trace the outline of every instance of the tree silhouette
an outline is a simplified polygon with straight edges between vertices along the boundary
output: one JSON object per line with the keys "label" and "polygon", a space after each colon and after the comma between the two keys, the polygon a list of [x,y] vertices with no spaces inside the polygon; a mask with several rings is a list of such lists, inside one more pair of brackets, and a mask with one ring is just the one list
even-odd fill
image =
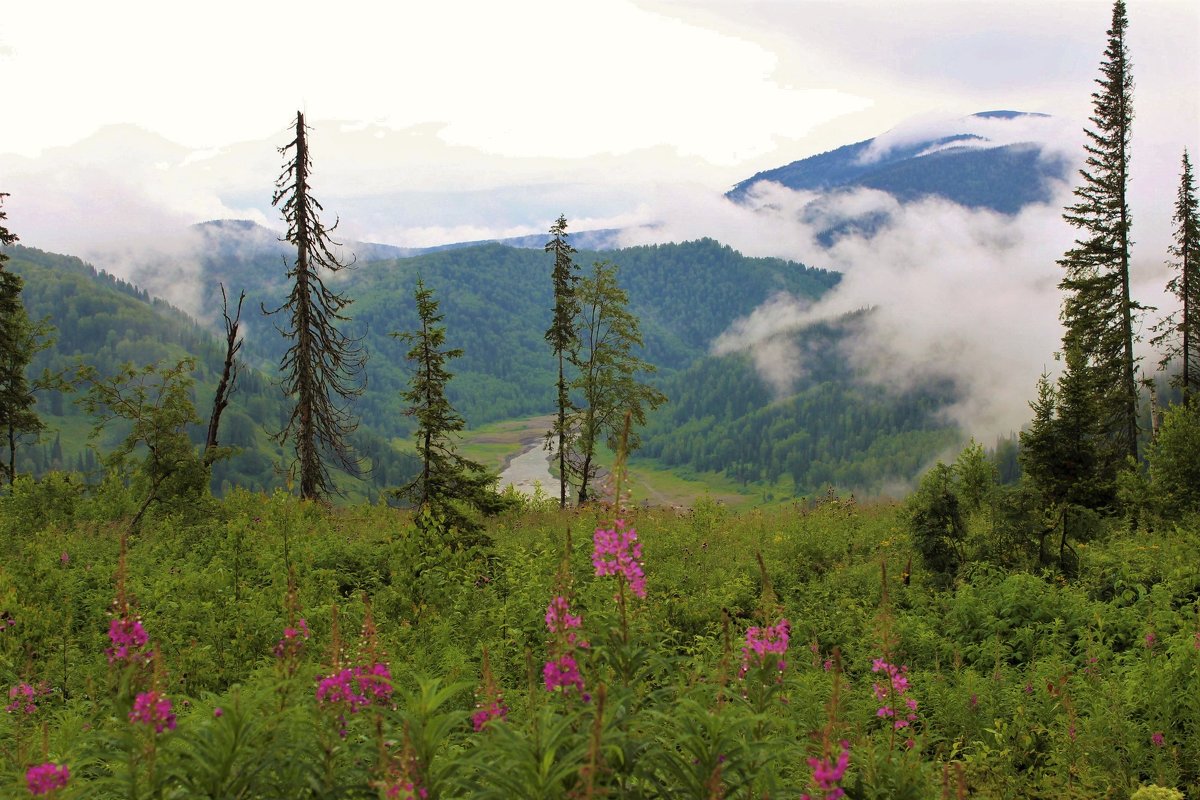
{"label": "tree silhouette", "polygon": [[1185,149],[1182,160],[1181,178],[1176,201],[1174,220],[1177,226],[1175,242],[1169,251],[1174,260],[1169,264],[1176,269],[1167,286],[1167,290],[1179,300],[1180,306],[1166,317],[1156,329],[1158,334],[1151,342],[1162,349],[1161,367],[1166,368],[1174,359],[1180,362],[1180,371],[1172,380],[1181,390],[1185,404],[1200,391],[1200,321],[1196,318],[1200,310],[1200,207],[1197,200],[1192,166]]}
{"label": "tree silhouette", "polygon": [[558,374],[556,386],[556,421],[547,435],[547,449],[557,452],[560,472],[560,507],[566,507],[568,475],[568,415],[571,410],[569,386],[565,373],[565,367],[569,353],[579,340],[574,321],[580,306],[575,296],[576,270],[572,257],[576,251],[567,241],[567,219],[562,214],[549,231],[552,238],[545,246],[545,251],[554,255],[552,276],[555,304],[552,323],[545,335],[546,341],[551,345],[557,359]]}
{"label": "tree silhouette", "polygon": [[1059,285],[1066,294],[1061,315],[1065,328],[1062,350],[1080,349],[1082,376],[1099,398],[1097,409],[1108,443],[1100,468],[1113,474],[1126,457],[1138,458],[1138,388],[1135,380],[1134,319],[1144,308],[1130,299],[1130,215],[1127,197],[1130,135],[1132,119],[1132,78],[1125,40],[1127,24],[1124,0],[1115,1],[1098,91],[1093,93],[1092,127],[1086,129],[1086,168],[1080,171],[1082,182],[1074,191],[1076,202],[1064,210],[1064,220],[1085,233],[1059,261],[1066,273]]}
{"label": "tree silhouette", "polygon": [[289,158],[278,180],[272,204],[281,207],[288,228],[284,240],[296,247],[296,259],[286,275],[293,283],[287,301],[269,314],[288,312],[288,326],[278,330],[291,343],[281,360],[282,386],[295,403],[286,425],[274,436],[281,444],[291,440],[296,457],[289,471],[299,479],[301,498],[321,499],[334,490],[328,467],[329,459],[348,472],[356,474],[360,465],[347,440],[358,427],[350,406],[363,390],[362,379],[366,356],[358,342],[338,330],[337,324],[350,321],[342,312],[353,301],[327,288],[321,272],[333,273],[348,267],[330,249],[338,245],[328,236],[338,223],[327,229],[318,218],[323,206],[311,195],[309,184],[311,162],[303,113],[297,112],[294,139],[278,151]]}
{"label": "tree silhouette", "polygon": [[431,290],[418,278],[414,295],[420,324],[416,330],[391,334],[411,346],[406,355],[413,367],[408,390],[400,395],[409,404],[404,413],[416,419],[415,443],[421,470],[412,481],[393,491],[393,495],[417,508],[419,524],[435,524],[446,530],[456,529],[458,545],[484,543],[485,537],[474,536],[481,528],[465,511],[473,509],[486,514],[498,512],[504,503],[493,489],[497,478],[480,464],[464,457],[456,451],[455,438],[465,427],[465,422],[447,399],[446,386],[453,376],[446,367],[447,362],[462,355],[462,349],[445,349],[446,328]]}

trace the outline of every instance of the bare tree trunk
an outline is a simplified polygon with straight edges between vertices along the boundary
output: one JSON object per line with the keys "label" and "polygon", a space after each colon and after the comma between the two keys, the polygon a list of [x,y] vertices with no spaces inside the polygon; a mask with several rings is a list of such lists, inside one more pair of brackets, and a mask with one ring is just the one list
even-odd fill
{"label": "bare tree trunk", "polygon": [[230,317],[225,289],[221,284],[221,290],[223,301],[223,315],[226,332],[227,348],[222,374],[215,393],[206,439],[204,461],[206,466],[211,466],[216,457],[220,419],[222,414],[235,387],[238,374],[236,356],[242,345],[243,340],[238,336],[241,310],[245,297],[244,291],[240,292],[239,300],[234,318]]}

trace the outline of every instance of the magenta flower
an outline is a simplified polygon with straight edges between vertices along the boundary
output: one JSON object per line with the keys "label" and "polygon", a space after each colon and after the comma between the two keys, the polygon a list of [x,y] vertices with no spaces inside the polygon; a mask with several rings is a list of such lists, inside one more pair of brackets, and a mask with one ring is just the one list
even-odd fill
{"label": "magenta flower", "polygon": [[752,666],[764,667],[774,660],[781,681],[786,664],[782,657],[787,651],[791,623],[784,617],[776,625],[760,627],[753,626],[748,629],[746,635],[746,642],[742,649],[742,661],[739,671],[739,678],[744,678]]}
{"label": "magenta flower", "polygon": [[155,732],[160,734],[165,730],[174,730],[176,726],[176,718],[172,711],[172,703],[168,698],[156,691],[140,693],[136,696],[133,709],[129,714],[130,722],[141,723],[154,728]]}
{"label": "magenta flower", "polygon": [[423,800],[428,797],[428,790],[415,784],[412,780],[405,778],[401,778],[388,785],[385,793],[387,798],[398,800]]}
{"label": "magenta flower", "polygon": [[151,655],[147,652],[139,652],[148,644],[148,637],[139,618],[127,619],[120,617],[114,617],[111,621],[108,635],[113,646],[104,650],[110,664],[119,661],[128,661],[132,663],[136,661],[149,662]]}
{"label": "magenta flower", "polygon": [[1156,634],[1152,631],[1148,631],[1144,637],[1144,644],[1147,649],[1152,649],[1156,646],[1157,639]]}
{"label": "magenta flower", "polygon": [[616,520],[613,530],[597,528],[594,533],[594,542],[593,563],[596,576],[620,575],[628,582],[631,590],[635,596],[642,598],[646,597],[645,579],[640,560],[642,556],[641,547],[635,528],[626,528],[623,520]]}
{"label": "magenta flower", "polygon": [[10,703],[5,707],[5,711],[10,714],[20,712],[28,715],[37,712],[36,698],[50,693],[48,687],[43,683],[36,686],[22,682],[10,688],[9,693]]}
{"label": "magenta flower", "polygon": [[544,668],[544,682],[547,690],[552,692],[557,688],[562,688],[564,692],[573,687],[582,693],[584,689],[584,684],[575,659],[572,654],[566,654],[556,660],[548,661]]}
{"label": "magenta flower", "polygon": [[[359,666],[343,669],[332,675],[319,679],[316,696],[319,705],[327,707],[342,707],[343,712],[356,713],[374,703],[385,705],[390,699],[393,691],[391,674],[387,665],[381,662],[366,666]],[[342,735],[347,734],[343,728]]]}
{"label": "magenta flower", "polygon": [[839,785],[848,767],[850,758],[850,746],[848,741],[843,740],[839,743],[841,749],[836,762],[832,757],[825,759],[813,757],[806,759],[813,772],[812,778],[820,794],[815,796],[811,796],[807,794],[802,795],[802,800],[837,800],[845,795],[845,792]]}
{"label": "magenta flower", "polygon": [[553,598],[547,608],[545,619],[548,630],[552,633],[564,632],[568,629],[581,627],[582,621],[580,616],[570,614],[567,599],[560,595]]}
{"label": "magenta flower", "polygon": [[1151,741],[1154,746],[1160,748],[1164,747],[1165,743],[1164,733],[1157,731],[1151,735]]}
{"label": "magenta flower", "polygon": [[300,618],[296,628],[285,627],[282,638],[278,642],[274,652],[276,657],[281,659],[298,657],[302,651],[304,641],[309,639],[310,634],[305,618]]}
{"label": "magenta flower", "polygon": [[917,721],[917,713],[918,703],[914,698],[905,696],[909,688],[909,682],[907,676],[907,666],[895,667],[881,658],[873,661],[872,672],[887,674],[888,682],[885,686],[878,683],[873,684],[873,693],[880,702],[892,702],[903,700],[907,712],[902,716],[890,705],[882,705],[876,712],[877,717],[893,719],[893,728],[897,730],[904,728]]}
{"label": "magenta flower", "polygon": [[486,705],[481,705],[478,709],[472,716],[473,727],[475,732],[481,732],[487,724],[494,719],[506,719],[508,711],[508,709],[501,698],[497,698]]}
{"label": "magenta flower", "polygon": [[35,796],[44,795],[66,786],[69,778],[69,770],[67,766],[49,762],[30,767],[26,773],[26,781],[29,792]]}

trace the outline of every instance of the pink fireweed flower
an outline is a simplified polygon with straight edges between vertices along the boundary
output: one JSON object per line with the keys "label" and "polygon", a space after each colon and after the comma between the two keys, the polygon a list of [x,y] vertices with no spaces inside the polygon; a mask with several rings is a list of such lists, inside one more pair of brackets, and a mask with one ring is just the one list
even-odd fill
{"label": "pink fireweed flower", "polygon": [[845,792],[839,785],[848,767],[850,758],[850,746],[848,741],[844,740],[840,742],[841,750],[835,762],[832,757],[824,759],[813,757],[808,758],[807,762],[812,770],[812,778],[820,794],[811,796],[807,794],[802,795],[802,800],[836,800],[844,796]]}
{"label": "pink fireweed flower", "polygon": [[1158,748],[1164,747],[1165,743],[1165,738],[1163,732],[1157,731],[1151,735],[1151,741],[1154,746]]}
{"label": "pink fireweed flower", "polygon": [[1148,631],[1144,637],[1144,644],[1147,649],[1152,649],[1156,646],[1157,639],[1156,634],[1152,631]]}
{"label": "pink fireweed flower", "polygon": [[580,616],[571,614],[569,608],[567,599],[560,595],[553,598],[547,608],[545,619],[549,633],[561,636],[568,649],[576,647],[589,647],[588,642],[580,639],[574,629],[582,628],[582,620]]}
{"label": "pink fireweed flower", "polygon": [[176,718],[172,711],[172,703],[168,698],[156,691],[140,693],[136,696],[133,709],[129,714],[129,721],[153,726],[155,733],[161,733],[165,730],[174,730],[176,726]]}
{"label": "pink fireweed flower", "polygon": [[407,778],[401,778],[387,785],[385,794],[387,798],[397,800],[423,800],[428,797],[428,790],[416,784],[411,780]]}
{"label": "pink fireweed flower", "polygon": [[497,697],[496,699],[485,705],[481,704],[478,709],[472,716],[473,727],[475,732],[481,732],[488,723],[495,719],[506,719],[508,710],[501,697]]}
{"label": "pink fireweed flower", "polygon": [[19,712],[28,715],[37,712],[36,699],[49,693],[49,689],[44,682],[36,686],[22,682],[10,688],[8,695],[11,702],[3,709],[10,714]]}
{"label": "pink fireweed flower", "polygon": [[149,652],[139,652],[148,644],[148,637],[139,618],[128,619],[121,617],[114,617],[111,621],[108,635],[113,646],[104,650],[110,664],[120,661],[127,661],[131,663],[139,661],[148,663],[151,657]]}
{"label": "pink fireweed flower", "polygon": [[66,786],[69,778],[69,768],[65,765],[58,765],[51,762],[31,766],[26,773],[26,782],[28,790],[34,796],[44,795]]}
{"label": "pink fireweed flower", "polygon": [[747,630],[745,643],[742,649],[742,661],[739,671],[739,678],[744,678],[752,666],[764,667],[774,660],[777,672],[782,673],[786,667],[786,662],[782,657],[787,651],[790,629],[790,622],[786,618],[780,620],[776,625],[760,627],[752,626]]}
{"label": "pink fireweed flower", "polygon": [[282,638],[278,642],[274,652],[276,657],[282,659],[286,657],[296,657],[302,652],[304,641],[309,640],[310,634],[305,618],[298,619],[297,628],[285,627]]}
{"label": "pink fireweed flower", "polygon": [[566,693],[572,686],[582,693],[584,689],[584,683],[575,658],[570,654],[566,654],[555,660],[548,661],[545,665],[543,673],[546,690],[552,692],[557,688],[561,688]]}
{"label": "pink fireweed flower", "polygon": [[580,628],[582,624],[581,617],[570,613],[567,599],[560,595],[553,598],[547,608],[545,619],[548,630],[552,633],[560,633],[572,628]]}
{"label": "pink fireweed flower", "polygon": [[631,590],[635,596],[642,598],[646,597],[645,579],[640,560],[642,556],[641,546],[635,529],[625,527],[624,521],[617,519],[612,529],[597,528],[594,533],[594,542],[593,563],[596,576],[619,575],[628,581]]}
{"label": "pink fireweed flower", "polygon": [[381,662],[366,666],[359,666],[343,669],[332,675],[319,679],[316,694],[317,702],[323,706],[342,706],[351,713],[355,713],[375,702],[384,706],[390,699],[393,691],[391,674],[387,664]]}
{"label": "pink fireweed flower", "polygon": [[[909,686],[907,675],[907,666],[897,667],[880,658],[873,661],[872,672],[887,674],[888,684],[873,683],[872,689],[875,696],[883,704],[876,712],[877,717],[893,719],[893,728],[897,730],[904,728],[917,721],[918,702],[910,696],[906,696]],[[902,716],[887,702],[902,700],[908,712]]]}

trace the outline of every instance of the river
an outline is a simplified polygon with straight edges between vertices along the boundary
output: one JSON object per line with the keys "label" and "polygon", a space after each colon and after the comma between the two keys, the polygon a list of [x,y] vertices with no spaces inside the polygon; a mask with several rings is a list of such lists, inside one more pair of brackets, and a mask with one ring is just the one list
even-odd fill
{"label": "river", "polygon": [[535,482],[540,482],[544,492],[550,493],[551,489],[557,482],[550,473],[548,457],[542,441],[538,439],[524,451],[513,459],[500,476],[499,485],[501,489],[510,484],[516,485],[517,490],[527,495],[533,495]]}

